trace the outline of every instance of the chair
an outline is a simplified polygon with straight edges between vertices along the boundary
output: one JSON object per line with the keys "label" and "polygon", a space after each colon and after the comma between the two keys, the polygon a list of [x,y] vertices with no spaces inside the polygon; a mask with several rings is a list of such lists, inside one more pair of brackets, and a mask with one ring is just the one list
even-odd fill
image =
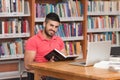
{"label": "chair", "polygon": [[23,74],[27,73],[27,80],[34,80],[34,73],[32,73],[26,70],[25,70],[21,72],[20,75],[20,80],[22,80],[23,76]]}
{"label": "chair", "polygon": [[[34,80],[34,73],[32,73],[26,70],[25,70],[21,72],[20,75],[20,80],[22,80],[24,72],[25,73],[27,73],[27,80]],[[40,80],[46,80],[43,76]]]}
{"label": "chair", "polygon": [[25,73],[27,73],[27,70],[25,70],[21,72],[20,75],[20,80],[22,80],[24,72]]}

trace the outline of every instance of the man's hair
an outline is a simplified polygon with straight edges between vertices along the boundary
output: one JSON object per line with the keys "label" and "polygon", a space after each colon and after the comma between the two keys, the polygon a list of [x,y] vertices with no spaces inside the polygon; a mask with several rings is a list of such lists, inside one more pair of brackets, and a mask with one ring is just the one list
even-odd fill
{"label": "man's hair", "polygon": [[60,19],[58,15],[55,13],[52,12],[46,15],[45,23],[46,22],[49,20],[51,20],[56,21],[60,23]]}

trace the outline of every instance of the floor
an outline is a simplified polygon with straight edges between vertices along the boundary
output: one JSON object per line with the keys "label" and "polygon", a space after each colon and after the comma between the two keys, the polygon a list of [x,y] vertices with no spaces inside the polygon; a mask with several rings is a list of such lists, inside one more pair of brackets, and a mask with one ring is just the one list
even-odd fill
{"label": "floor", "polygon": [[[19,80],[21,79],[19,78],[16,78],[12,79],[4,79],[7,80]],[[21,80],[27,80],[27,78],[22,78]]]}

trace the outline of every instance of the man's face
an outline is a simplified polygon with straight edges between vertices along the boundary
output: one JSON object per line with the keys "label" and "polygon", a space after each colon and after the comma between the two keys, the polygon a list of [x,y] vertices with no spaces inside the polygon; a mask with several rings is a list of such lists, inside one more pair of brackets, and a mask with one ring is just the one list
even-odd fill
{"label": "man's face", "polygon": [[53,37],[57,31],[60,24],[60,23],[56,21],[48,20],[48,21],[44,23],[45,29],[45,34],[49,37]]}

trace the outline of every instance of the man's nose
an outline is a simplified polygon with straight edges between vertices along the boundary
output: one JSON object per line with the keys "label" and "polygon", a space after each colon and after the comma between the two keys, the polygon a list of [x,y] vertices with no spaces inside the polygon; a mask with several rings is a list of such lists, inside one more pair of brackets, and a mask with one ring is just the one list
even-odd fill
{"label": "man's nose", "polygon": [[52,27],[52,30],[56,31],[58,29],[56,27]]}

